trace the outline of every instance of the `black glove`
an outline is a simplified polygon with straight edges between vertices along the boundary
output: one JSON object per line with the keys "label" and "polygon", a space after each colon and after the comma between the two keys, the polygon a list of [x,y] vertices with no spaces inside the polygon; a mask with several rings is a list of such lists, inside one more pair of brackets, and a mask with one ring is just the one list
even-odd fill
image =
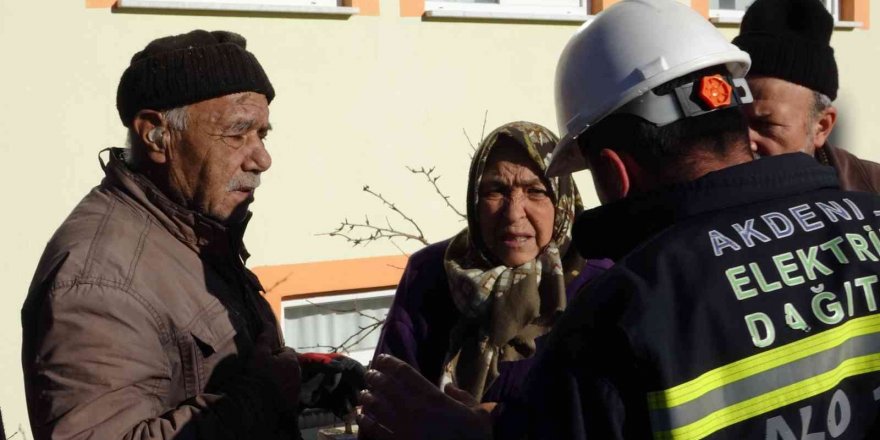
{"label": "black glove", "polygon": [[357,404],[359,392],[367,387],[363,376],[366,372],[365,367],[355,360],[338,353],[298,353],[298,358],[301,370],[300,408],[319,408],[329,410],[339,418],[343,418],[351,412]]}

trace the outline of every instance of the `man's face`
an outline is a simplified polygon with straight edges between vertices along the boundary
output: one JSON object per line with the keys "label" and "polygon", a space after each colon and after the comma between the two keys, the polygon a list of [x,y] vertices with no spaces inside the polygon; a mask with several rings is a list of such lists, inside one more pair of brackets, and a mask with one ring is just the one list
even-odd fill
{"label": "man's face", "polygon": [[268,102],[264,95],[251,92],[228,95],[192,104],[187,107],[188,122],[185,130],[173,133],[167,154],[170,190],[180,196],[187,206],[207,216],[226,223],[240,222],[246,215],[248,206],[253,200],[254,191],[260,183],[260,174],[271,166],[271,158],[264,145],[264,140],[270,128]]}
{"label": "man's face", "polygon": [[812,156],[824,143],[826,136],[816,136],[816,123],[813,113],[815,102],[814,94],[810,89],[781,79],[769,77],[749,77],[748,83],[754,98],[754,102],[744,107],[751,127],[749,131],[753,149],[760,155],[769,156],[797,152],[803,152]]}
{"label": "man's face", "polygon": [[555,212],[555,208],[548,189],[540,178],[541,172],[537,166],[522,149],[511,146],[498,146],[492,152],[484,170],[479,189],[478,211],[481,235],[485,244],[495,257],[507,266],[514,267],[521,265],[537,257],[542,248],[548,244],[552,237]]}

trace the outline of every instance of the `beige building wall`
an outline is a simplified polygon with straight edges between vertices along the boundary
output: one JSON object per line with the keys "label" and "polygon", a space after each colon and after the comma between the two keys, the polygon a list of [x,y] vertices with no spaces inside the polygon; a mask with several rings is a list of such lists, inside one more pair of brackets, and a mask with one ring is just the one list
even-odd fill
{"label": "beige building wall", "polygon": [[[398,16],[399,0],[380,0],[381,16],[356,16],[344,20],[307,17],[113,13],[108,9],[88,9],[78,0],[52,2],[0,0],[0,53],[4,103],[0,112],[0,149],[5,167],[0,182],[5,194],[0,236],[4,254],[0,262],[0,277],[6,285],[0,308],[0,403],[8,433],[28,428],[20,366],[20,310],[31,276],[46,241],[75,204],[102,177],[96,156],[102,148],[123,144],[125,134],[114,107],[117,82],[131,55],[155,37],[185,32],[195,28],[232,30],[244,34],[278,90],[270,114],[274,128],[267,143],[275,161],[258,193],[247,238],[253,266],[400,254],[394,245],[382,242],[355,248],[337,238],[316,235],[334,229],[342,219],[361,220],[366,213],[374,223],[388,220],[403,229],[408,226],[360,189],[365,185],[381,193],[419,223],[429,241],[450,237],[464,225],[421,177],[410,173],[405,167],[436,167],[440,185],[463,212],[465,181],[471,150],[462,130],[478,143],[485,113],[487,131],[510,120],[531,120],[556,129],[552,98],[554,70],[558,55],[575,24],[430,21]],[[835,33],[845,111],[840,112],[847,125],[847,144],[859,155],[880,161],[874,122],[880,115],[875,77],[880,63],[880,32],[855,30]],[[597,204],[587,174],[577,176],[588,206]],[[419,248],[418,243],[398,241],[400,248],[408,252]],[[731,38],[736,30],[724,29]],[[880,20],[874,7],[874,23]]]}

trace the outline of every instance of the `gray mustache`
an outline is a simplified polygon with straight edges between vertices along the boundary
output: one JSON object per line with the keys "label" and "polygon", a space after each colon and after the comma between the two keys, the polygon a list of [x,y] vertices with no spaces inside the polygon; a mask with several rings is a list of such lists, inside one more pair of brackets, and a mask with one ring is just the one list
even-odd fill
{"label": "gray mustache", "polygon": [[243,189],[251,190],[259,187],[261,182],[260,175],[259,173],[246,172],[235,176],[227,185],[227,192],[235,191]]}

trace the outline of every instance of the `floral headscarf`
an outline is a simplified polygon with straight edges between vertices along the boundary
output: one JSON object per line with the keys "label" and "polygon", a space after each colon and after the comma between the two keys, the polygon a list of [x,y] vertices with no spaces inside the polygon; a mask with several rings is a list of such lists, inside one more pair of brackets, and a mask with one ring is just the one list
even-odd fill
{"label": "floral headscarf", "polygon": [[463,316],[453,328],[440,385],[451,382],[480,399],[498,375],[498,362],[519,360],[531,357],[535,351],[535,338],[547,333],[566,307],[565,285],[578,274],[584,262],[570,246],[571,240],[570,230],[575,216],[583,209],[579,195],[570,175],[551,178],[541,176],[555,206],[555,215],[551,241],[541,250],[536,258],[517,267],[507,267],[489,250],[480,234],[478,208],[480,183],[492,150],[503,143],[506,148],[522,147],[542,172],[546,170],[558,138],[547,128],[528,122],[513,122],[500,127],[488,135],[475,153],[469,174],[467,201],[468,227],[454,237],[446,251],[444,263],[452,299]]}

